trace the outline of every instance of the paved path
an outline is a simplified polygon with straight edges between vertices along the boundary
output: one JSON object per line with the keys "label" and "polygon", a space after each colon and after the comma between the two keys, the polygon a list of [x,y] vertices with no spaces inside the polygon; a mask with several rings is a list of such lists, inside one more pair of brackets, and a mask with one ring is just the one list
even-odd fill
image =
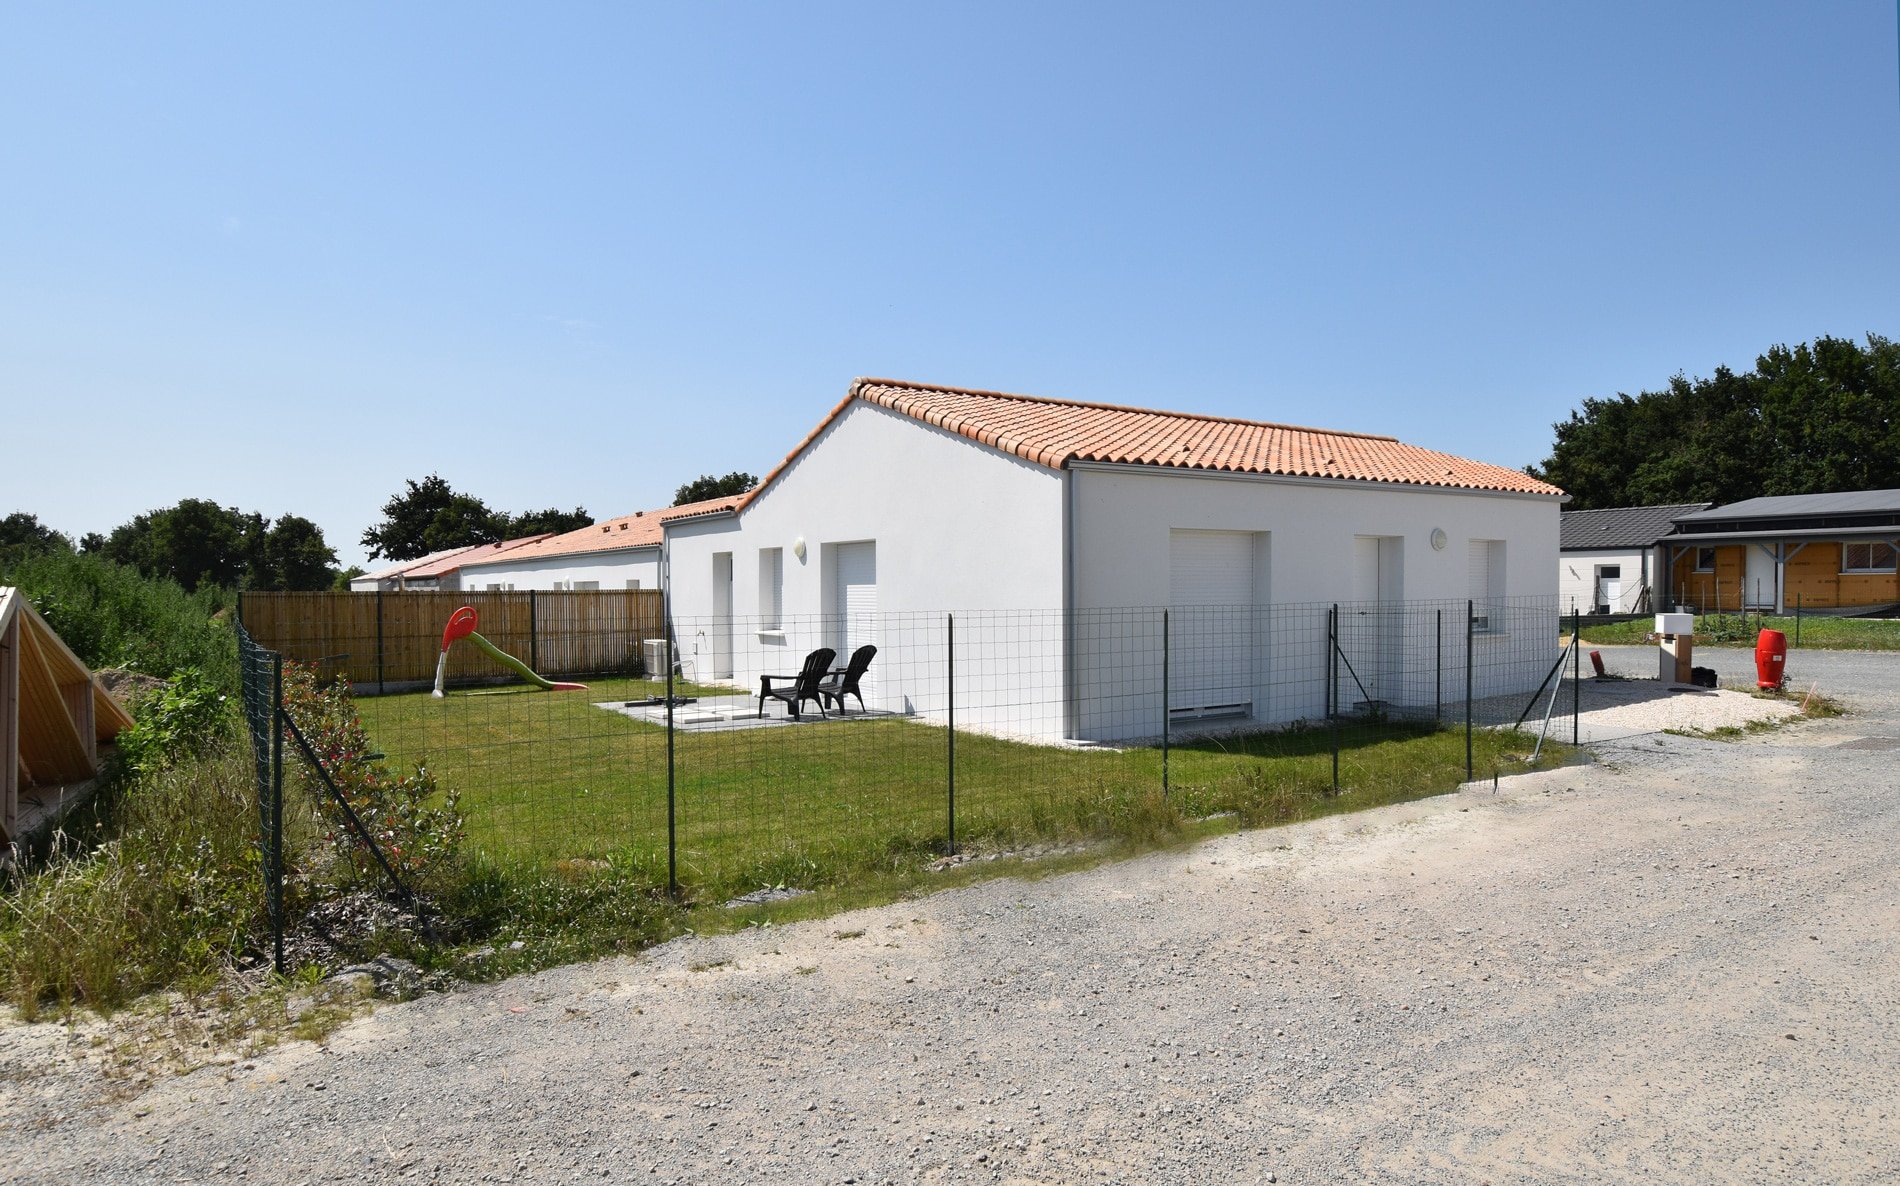
{"label": "paved path", "polygon": [[[203,1070],[114,1104],[81,1071],[42,1072],[57,1030],[0,1030],[0,1165],[17,1182],[346,1181],[1009,1183],[1130,1182],[1900,1182],[1900,777],[1900,656],[1799,654],[1788,666],[1859,713],[1730,743],[1645,734],[1603,744],[1600,763],[1351,817],[1255,832],[1043,882],[1000,882],[805,925],[671,944],[643,958],[583,965],[382,1010],[317,1047],[293,1043],[245,1067]],[[1719,671],[1747,659],[1709,653]]]}

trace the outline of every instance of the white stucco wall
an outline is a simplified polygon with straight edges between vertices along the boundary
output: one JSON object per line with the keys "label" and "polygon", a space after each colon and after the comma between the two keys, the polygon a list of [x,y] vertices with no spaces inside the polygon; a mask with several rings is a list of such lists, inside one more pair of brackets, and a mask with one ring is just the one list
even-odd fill
{"label": "white stucco wall", "polygon": [[551,590],[559,581],[564,589],[572,582],[596,581],[600,590],[626,590],[628,580],[639,580],[641,589],[660,588],[660,547],[655,546],[605,553],[585,553],[510,561],[505,557],[486,564],[466,566],[459,571],[462,590],[484,591],[490,583],[512,585],[515,590]]}
{"label": "white stucco wall", "polygon": [[[945,681],[943,613],[965,613],[958,640],[958,723],[977,724],[986,705],[994,727],[1049,734],[1060,733],[1062,670],[1060,610],[1063,602],[1063,474],[861,401],[848,407],[743,513],[667,524],[667,580],[681,656],[705,676],[730,664],[732,682],[756,691],[759,673],[792,673],[809,650],[822,645],[844,652],[834,593],[836,544],[875,541],[881,652],[867,686],[874,707],[934,715],[941,711]],[[761,630],[760,550],[783,549],[782,625],[779,631]],[[731,626],[721,623],[714,581],[716,553],[732,555]]]}
{"label": "white stucco wall", "polygon": [[[1256,533],[1255,607],[1192,615],[1173,631],[1173,672],[1192,664],[1195,648],[1251,654],[1253,718],[1266,724],[1320,718],[1326,712],[1328,609],[1341,602],[1340,640],[1355,669],[1341,695],[1343,708],[1366,696],[1410,711],[1433,705],[1447,691],[1463,696],[1464,603],[1470,596],[1470,540],[1504,540],[1503,597],[1513,605],[1495,630],[1474,639],[1478,697],[1534,688],[1555,656],[1559,504],[1556,499],[1497,496],[1424,487],[1194,475],[1134,469],[1082,466],[1074,473],[1074,591],[1079,621],[1075,663],[1083,700],[1081,733],[1094,739],[1154,735],[1162,715],[1148,641],[1129,642],[1143,626],[1112,610],[1170,604],[1169,531],[1182,528]],[[1360,551],[1373,538],[1383,541],[1384,598],[1403,608],[1366,606]],[[1432,548],[1433,529],[1445,532],[1445,548]],[[1548,614],[1525,609],[1535,598],[1550,607]]]}
{"label": "white stucco wall", "polygon": [[1596,572],[1599,565],[1615,565],[1620,567],[1622,588],[1618,603],[1610,607],[1610,613],[1635,612],[1641,598],[1645,581],[1645,551],[1648,555],[1647,581],[1652,587],[1650,605],[1659,605],[1661,592],[1657,575],[1660,570],[1660,548],[1607,551],[1574,551],[1562,553],[1559,562],[1559,598],[1562,611],[1568,613],[1574,605],[1586,613],[1592,612],[1596,594]]}

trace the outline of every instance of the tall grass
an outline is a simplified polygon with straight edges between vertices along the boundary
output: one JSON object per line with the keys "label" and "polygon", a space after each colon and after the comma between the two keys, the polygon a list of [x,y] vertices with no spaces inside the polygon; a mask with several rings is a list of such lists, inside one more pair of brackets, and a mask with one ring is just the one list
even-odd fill
{"label": "tall grass", "polygon": [[142,773],[126,773],[94,807],[74,817],[71,831],[57,838],[52,854],[35,869],[11,873],[13,883],[0,899],[0,993],[30,1021],[50,1002],[110,1011],[153,989],[208,985],[244,956],[263,922],[256,838],[257,815],[248,755],[241,742],[219,741],[203,752],[159,763]]}

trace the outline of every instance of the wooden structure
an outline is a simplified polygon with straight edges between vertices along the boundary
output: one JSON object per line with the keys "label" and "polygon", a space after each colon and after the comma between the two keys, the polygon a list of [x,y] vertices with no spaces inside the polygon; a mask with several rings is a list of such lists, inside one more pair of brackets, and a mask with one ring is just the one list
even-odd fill
{"label": "wooden structure", "polygon": [[[544,677],[630,674],[646,639],[665,637],[663,598],[659,590],[606,590],[602,591],[440,592],[245,592],[239,603],[240,620],[257,643],[289,659],[315,665],[325,678],[346,678],[361,692],[392,691],[432,683],[444,625],[460,605],[476,609],[482,635]],[[514,678],[512,673],[472,647],[455,647],[450,654],[448,682],[462,684]]]}
{"label": "wooden structure", "polygon": [[0,587],[0,839],[11,844],[20,834],[20,797],[27,789],[87,782],[99,774],[101,745],[132,724],[131,716],[113,699],[16,588]]}
{"label": "wooden structure", "polygon": [[1660,541],[1669,552],[1670,601],[1707,610],[1757,609],[1784,613],[1798,605],[1811,609],[1877,609],[1900,603],[1900,489],[1791,496],[1766,496],[1675,517],[1674,531]]}

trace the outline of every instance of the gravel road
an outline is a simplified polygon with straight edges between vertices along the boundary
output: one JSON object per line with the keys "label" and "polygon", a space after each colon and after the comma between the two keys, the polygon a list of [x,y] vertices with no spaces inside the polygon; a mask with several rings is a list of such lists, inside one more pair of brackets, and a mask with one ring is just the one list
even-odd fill
{"label": "gravel road", "polygon": [[[807,924],[672,943],[643,957],[577,966],[381,1009],[318,1046],[293,1042],[245,1065],[201,1070],[113,1103],[91,1073],[58,1057],[68,1041],[56,1026],[0,1029],[0,1176],[29,1183],[438,1181],[707,1183],[1884,1182],[1900,1181],[1900,815],[1892,756],[1900,750],[1900,656],[1796,653],[1790,682],[1841,698],[1854,713],[1728,743],[1641,733],[1599,743],[1597,763],[1315,824],[1252,832],[1044,882],[1003,881]],[[1707,651],[1702,660],[1737,680],[1751,669],[1745,652]],[[1613,668],[1643,675],[1647,651],[1603,648]]]}

